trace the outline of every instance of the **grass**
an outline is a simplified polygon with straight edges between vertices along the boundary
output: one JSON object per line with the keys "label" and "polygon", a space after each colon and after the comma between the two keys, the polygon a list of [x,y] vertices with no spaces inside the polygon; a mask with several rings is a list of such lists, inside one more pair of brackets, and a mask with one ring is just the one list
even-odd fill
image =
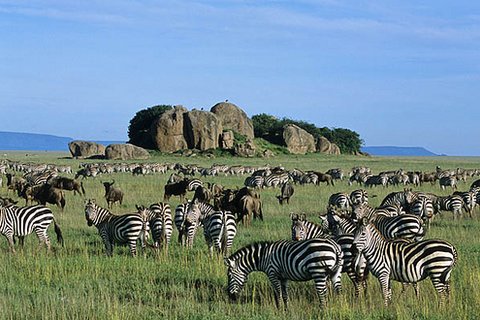
{"label": "grass", "polygon": [[[329,297],[325,311],[320,309],[312,282],[289,282],[289,311],[277,310],[273,301],[273,292],[265,275],[260,273],[252,273],[237,303],[230,303],[225,293],[226,273],[222,257],[209,258],[203,236],[197,236],[192,250],[185,250],[176,243],[177,231],[174,231],[168,253],[148,251],[135,258],[130,257],[126,247],[116,247],[112,259],[105,256],[102,242],[95,228],[87,226],[84,215],[84,199],[67,192],[67,206],[63,214],[54,206],[53,210],[64,234],[65,248],[59,246],[51,229],[53,252],[38,251],[36,236],[27,236],[24,249],[17,248],[17,254],[10,254],[6,240],[0,240],[0,250],[3,260],[0,264],[0,319],[159,319],[269,319],[273,318],[308,319],[475,319],[480,312],[480,224],[477,211],[475,219],[464,218],[454,221],[449,213],[442,215],[434,221],[427,237],[444,239],[454,244],[459,252],[459,261],[452,274],[452,294],[450,304],[440,308],[431,282],[427,280],[419,283],[420,297],[416,298],[412,289],[402,294],[400,284],[393,282],[393,304],[384,308],[377,279],[370,277],[368,295],[355,300],[352,285],[346,275],[342,280],[344,289],[342,295]],[[440,157],[430,158],[377,158],[321,155],[291,156],[279,155],[270,159],[243,159],[230,157],[210,159],[202,157],[188,158],[158,154],[148,161],[192,163],[207,167],[214,163],[257,165],[281,165],[289,169],[296,168],[323,171],[337,167],[347,170],[354,166],[367,165],[375,172],[394,169],[434,171],[436,164],[443,168],[479,168],[480,159]],[[357,188],[340,181],[334,186],[296,186],[290,205],[280,206],[274,196],[280,192],[273,189],[260,191],[264,206],[265,222],[254,221],[250,228],[240,225],[233,251],[253,241],[285,239],[290,237],[290,212],[305,212],[310,220],[317,221],[317,214],[324,211],[330,194],[341,191],[349,192]],[[146,205],[163,200],[163,187],[169,174],[160,174],[136,177],[126,174],[101,175],[94,179],[83,180],[88,198],[96,198],[99,204],[105,206],[101,181],[114,179],[126,194],[124,203],[112,210],[117,213],[134,212],[136,203]],[[8,153],[7,158],[26,162],[69,164],[75,170],[83,160],[66,159],[67,154],[38,152],[34,153]],[[206,177],[203,181],[214,181],[229,187],[241,186],[245,177]],[[385,195],[400,188],[389,187],[369,189],[372,205],[378,205]],[[439,194],[447,194],[452,191],[427,184],[418,189]],[[465,191],[473,180],[458,187]],[[176,197],[170,203],[173,209],[179,202]],[[0,195],[6,195],[5,187],[0,190]]]}

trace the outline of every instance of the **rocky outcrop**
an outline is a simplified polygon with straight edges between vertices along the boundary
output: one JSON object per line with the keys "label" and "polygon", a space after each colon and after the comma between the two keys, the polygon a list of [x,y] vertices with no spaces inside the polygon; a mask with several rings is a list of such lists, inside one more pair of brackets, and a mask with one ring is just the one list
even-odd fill
{"label": "rocky outcrop", "polygon": [[233,131],[229,130],[230,131],[224,131],[221,135],[220,143],[220,147],[223,149],[231,149],[233,148],[235,143],[235,139]]}
{"label": "rocky outcrop", "polygon": [[323,153],[326,154],[332,154],[337,155],[341,154],[340,148],[334,143],[330,142],[326,137],[320,136],[316,142],[316,146],[317,152]]}
{"label": "rocky outcrop", "polygon": [[167,152],[169,153],[188,148],[187,139],[186,141],[185,134],[184,115],[189,111],[182,106],[176,106],[172,109],[165,112],[157,119],[153,123],[151,128],[152,138],[157,149],[162,152]]}
{"label": "rocky outcrop", "polygon": [[211,112],[197,110],[193,110],[185,114],[185,119],[184,117],[187,142],[189,149],[195,148],[201,150],[216,149],[219,145],[219,139],[223,129],[221,121],[217,118],[215,114]]}
{"label": "rocky outcrop", "polygon": [[313,152],[316,150],[315,145],[315,140],[313,136],[309,133],[303,129],[293,124],[289,124],[284,127],[283,136],[284,141],[286,146],[290,153],[295,154],[305,154],[309,152]]}
{"label": "rocky outcrop", "polygon": [[113,160],[123,160],[138,159],[136,160],[148,159],[150,156],[147,150],[137,146],[130,144],[110,144],[105,150],[105,158]]}
{"label": "rocky outcrop", "polygon": [[242,109],[231,103],[225,102],[221,102],[213,106],[210,111],[215,114],[222,124],[224,130],[232,130],[245,136],[250,139],[254,139],[254,130],[252,121]]}
{"label": "rocky outcrop", "polygon": [[252,139],[246,139],[248,140],[244,143],[236,144],[234,150],[234,154],[238,156],[245,157],[254,157],[256,154],[256,147]]}
{"label": "rocky outcrop", "polygon": [[105,154],[105,146],[94,142],[87,141],[75,140],[76,141],[71,141],[68,145],[72,157],[79,158],[85,158],[98,156],[99,157],[103,157]]}

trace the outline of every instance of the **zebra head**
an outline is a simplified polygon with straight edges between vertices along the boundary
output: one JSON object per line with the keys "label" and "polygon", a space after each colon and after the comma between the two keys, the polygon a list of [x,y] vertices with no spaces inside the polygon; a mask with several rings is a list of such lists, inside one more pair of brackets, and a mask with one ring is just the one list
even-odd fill
{"label": "zebra head", "polygon": [[247,273],[243,272],[239,265],[237,261],[231,258],[225,258],[225,263],[228,268],[227,271],[227,276],[228,280],[227,291],[229,297],[232,301],[236,301],[238,293],[241,291],[247,278]]}
{"label": "zebra head", "polygon": [[292,234],[292,240],[297,241],[305,240],[307,232],[305,224],[306,218],[305,214],[300,215],[300,216],[297,214],[291,213],[292,224],[291,228]]}
{"label": "zebra head", "polygon": [[371,237],[370,232],[370,228],[369,230],[370,225],[367,218],[362,218],[359,222],[355,230],[352,248],[356,254],[360,254],[367,246],[369,242]]}
{"label": "zebra head", "polygon": [[97,216],[97,206],[95,202],[95,199],[87,199],[89,200],[85,200],[85,215],[87,223],[88,226],[92,226],[94,223]]}

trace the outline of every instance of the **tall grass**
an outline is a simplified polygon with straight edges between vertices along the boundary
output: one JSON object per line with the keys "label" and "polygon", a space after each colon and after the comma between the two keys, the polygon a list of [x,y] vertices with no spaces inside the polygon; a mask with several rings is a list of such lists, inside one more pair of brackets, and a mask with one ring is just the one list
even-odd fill
{"label": "tall grass", "polygon": [[[454,244],[459,252],[459,261],[452,274],[452,296],[449,304],[439,308],[435,291],[429,279],[419,283],[420,297],[416,298],[412,288],[401,294],[401,285],[393,282],[393,304],[385,309],[377,280],[373,276],[369,280],[368,294],[355,300],[352,285],[346,276],[342,278],[343,292],[340,296],[330,296],[325,311],[320,308],[312,282],[290,283],[289,289],[290,299],[288,311],[275,309],[273,293],[265,274],[254,273],[250,276],[238,302],[232,304],[225,293],[226,273],[222,256],[210,258],[202,235],[197,236],[192,250],[185,250],[176,243],[177,234],[175,229],[168,252],[155,253],[151,249],[135,258],[130,257],[127,247],[116,247],[112,258],[105,256],[102,242],[95,228],[87,226],[84,215],[84,199],[67,192],[67,205],[63,213],[52,207],[64,234],[65,244],[64,249],[55,241],[53,230],[49,230],[54,250],[50,253],[37,249],[37,238],[33,235],[27,237],[25,247],[11,255],[5,240],[0,241],[0,250],[3,258],[0,264],[0,319],[154,319],[162,318],[221,319],[263,319],[280,318],[305,319],[475,319],[480,312],[480,225],[477,211],[475,219],[464,218],[454,221],[450,213],[443,214],[434,221],[426,237],[445,239]],[[259,159],[219,158],[211,160],[203,158],[182,158],[171,156],[159,155],[149,161],[195,163],[205,167],[214,163],[257,165],[282,165],[289,169],[296,168],[323,171],[337,166],[346,170],[357,165],[367,165],[375,172],[391,169],[420,170],[434,170],[436,165],[446,168],[480,168],[478,158],[368,158],[361,157],[309,155],[305,156],[279,156],[272,159]],[[253,241],[285,239],[290,237],[290,212],[305,212],[310,220],[318,221],[317,214],[324,212],[330,194],[341,191],[349,192],[357,188],[340,181],[334,186],[296,186],[290,205],[280,206],[274,196],[280,191],[272,189],[261,190],[265,219],[264,223],[255,220],[248,229],[240,225],[238,235],[234,242],[233,251]],[[115,174],[84,180],[87,198],[95,198],[100,205],[106,206],[100,181],[113,179],[126,193],[123,205],[114,207],[114,213],[134,212],[136,203],[146,205],[163,200],[163,188],[169,174],[134,177],[130,174]],[[76,169],[81,161],[63,158],[66,154],[37,153],[28,155],[17,153],[8,155],[9,159],[46,163],[69,164]],[[242,186],[244,177],[221,176],[202,180],[214,181],[229,187]],[[371,203],[377,206],[384,196],[398,188],[370,188]],[[418,189],[439,194],[449,194],[450,190],[442,191],[438,185],[427,184]],[[468,190],[471,180],[466,184],[460,184],[459,189]],[[178,204],[178,199],[172,197],[172,209]],[[3,187],[0,194],[6,195],[7,191]]]}

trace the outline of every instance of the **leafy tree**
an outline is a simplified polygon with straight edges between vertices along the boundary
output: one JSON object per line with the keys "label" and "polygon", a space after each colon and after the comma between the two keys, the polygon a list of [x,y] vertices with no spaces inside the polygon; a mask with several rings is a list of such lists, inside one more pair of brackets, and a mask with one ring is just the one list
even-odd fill
{"label": "leafy tree", "polygon": [[257,137],[262,138],[274,144],[283,145],[283,122],[271,115],[266,114],[262,113],[264,114],[254,115],[252,118],[254,129],[254,135]]}
{"label": "leafy tree", "polygon": [[138,111],[135,115],[130,121],[128,129],[129,143],[148,149],[154,149],[155,147],[154,142],[152,138],[150,129],[153,121],[166,111],[172,109],[172,106],[168,105],[157,105]]}

